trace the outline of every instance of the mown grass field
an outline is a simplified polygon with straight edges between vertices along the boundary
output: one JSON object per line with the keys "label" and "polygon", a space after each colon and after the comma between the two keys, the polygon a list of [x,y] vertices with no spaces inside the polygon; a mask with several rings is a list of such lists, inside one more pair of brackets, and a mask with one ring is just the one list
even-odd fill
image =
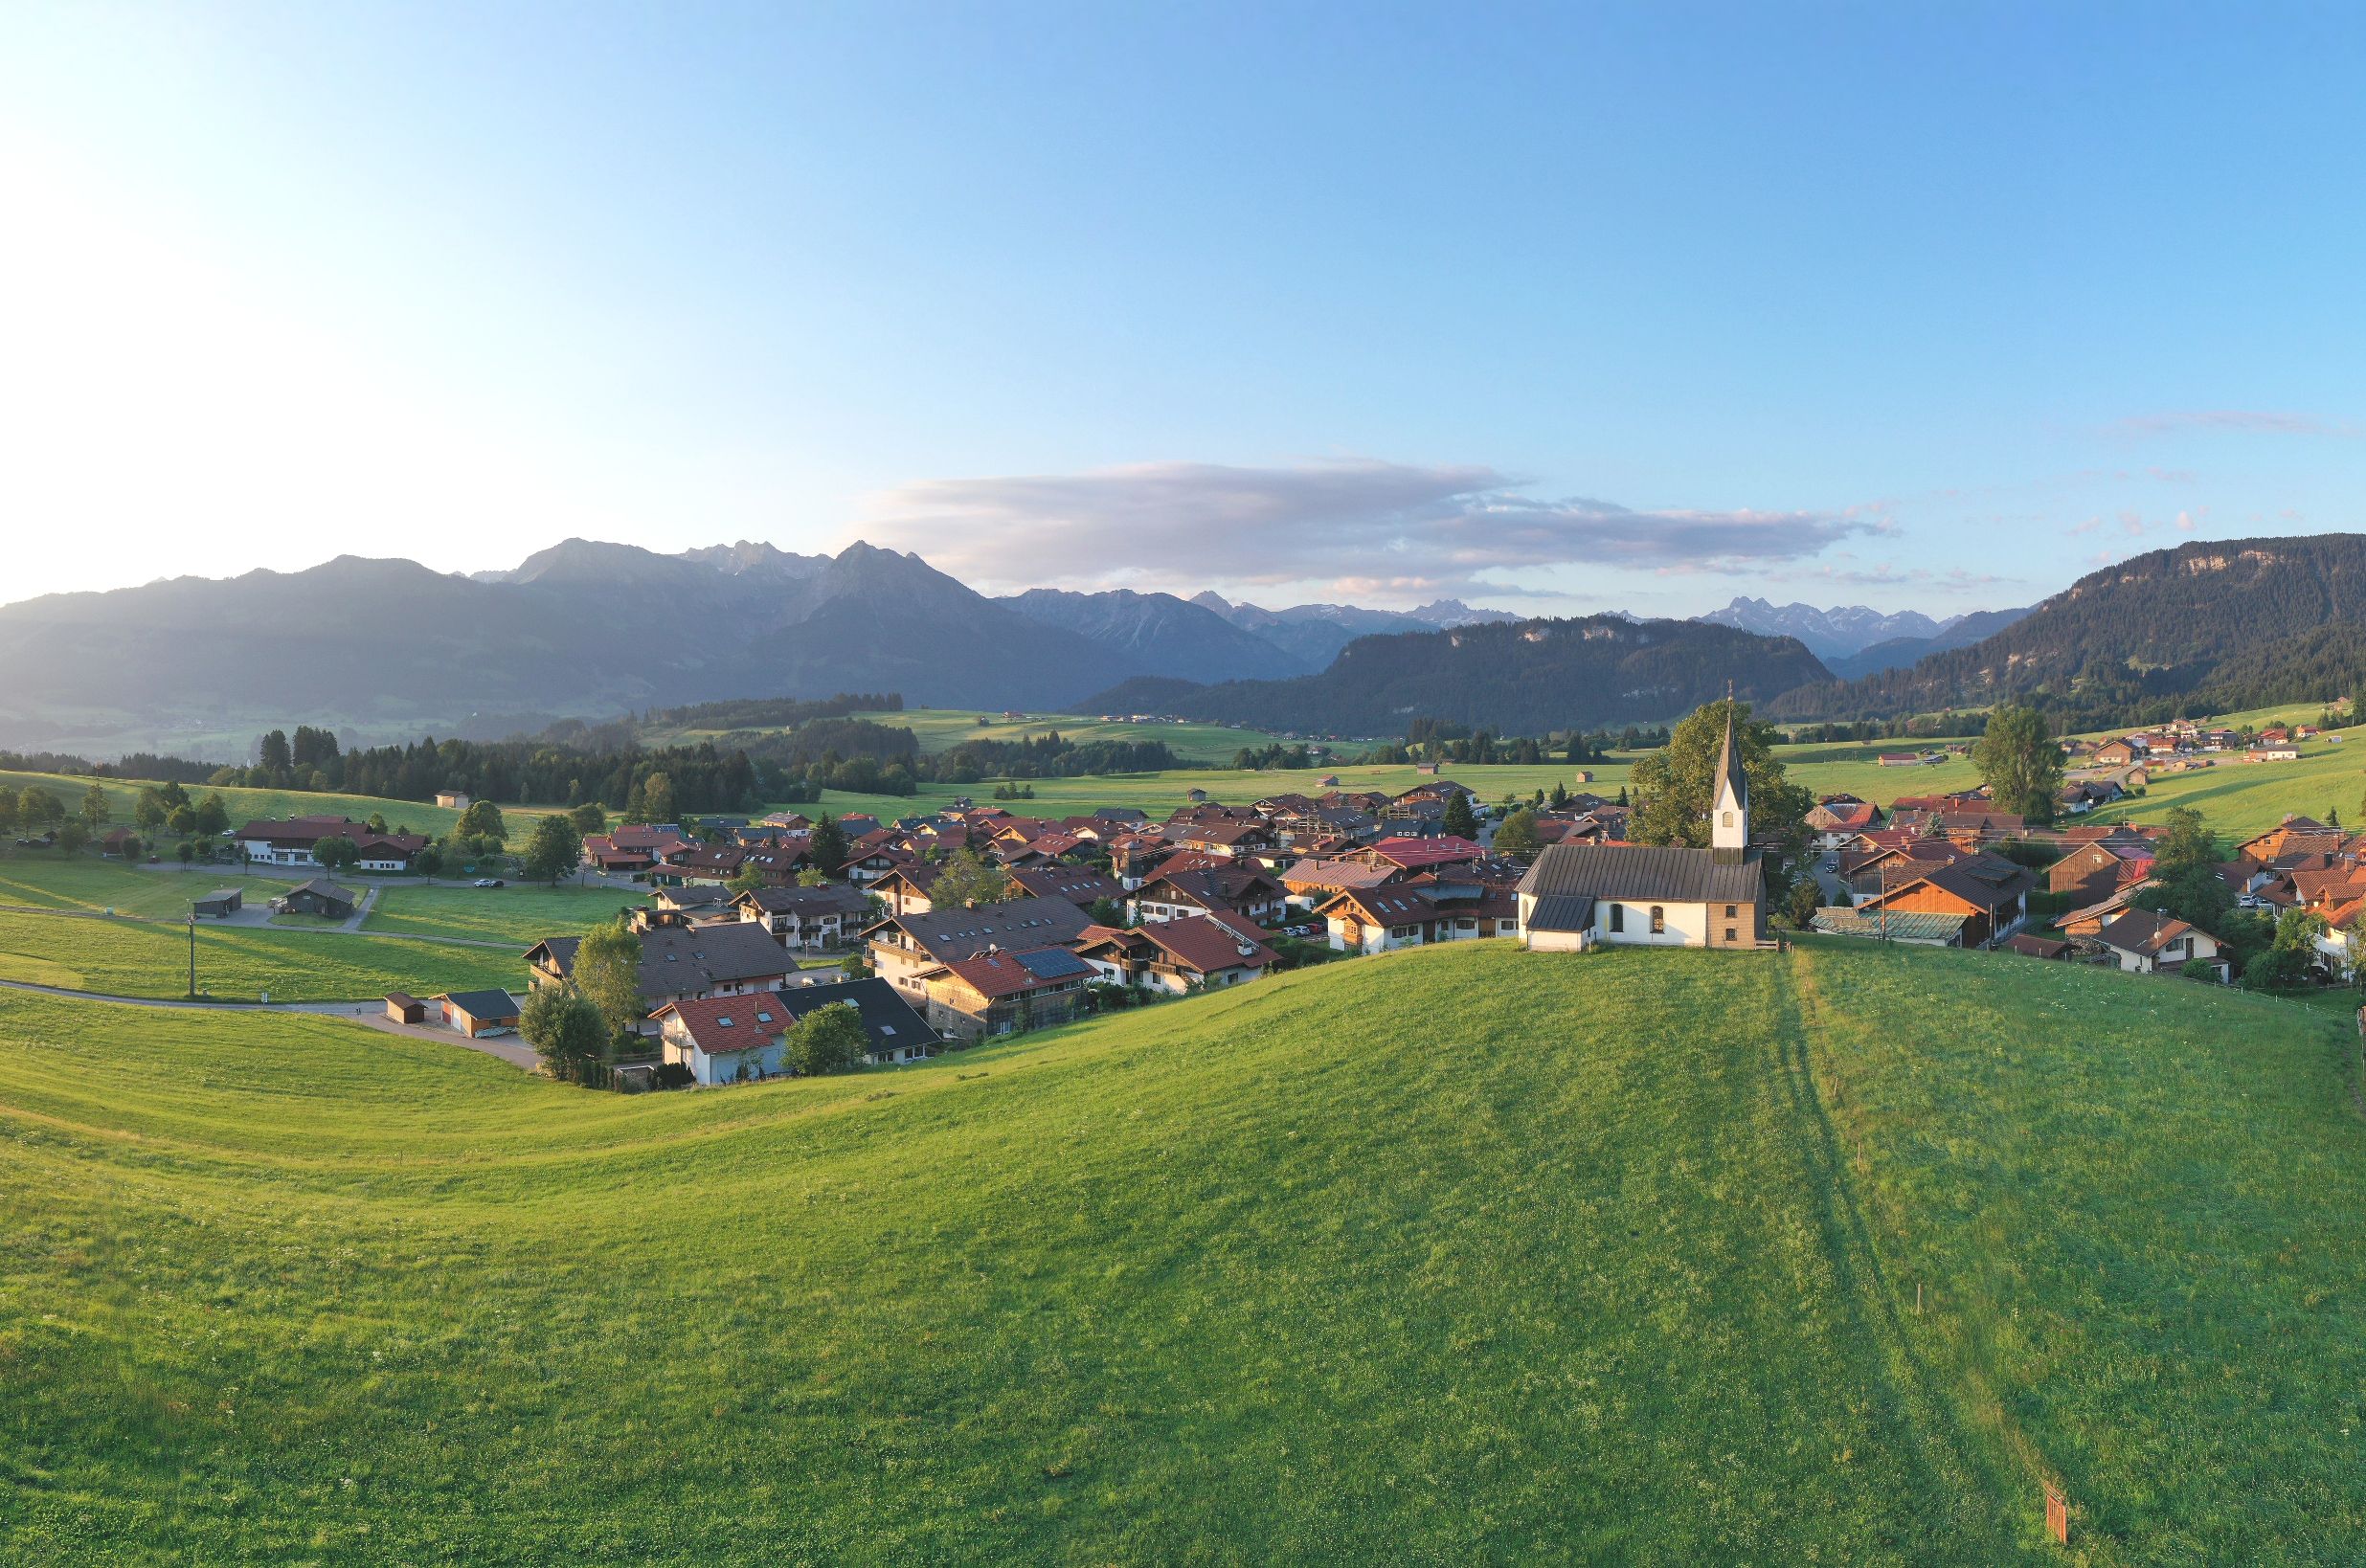
{"label": "mown grass field", "polygon": [[2276,1001],[2003,956],[1807,943],[1789,953],[1529,955],[1494,942],[1341,965],[896,1070],[725,1091],[623,1098],[560,1088],[469,1053],[305,1018],[177,1017],[0,997],[0,1553],[45,1561],[288,1560],[1065,1561],[1479,1560],[1971,1563],[2064,1559],[2039,1538],[2039,1477],[2068,1486],[2075,1562],[2342,1561],[2362,1526],[2366,1156],[2342,1021]]}
{"label": "mown grass field", "polygon": [[216,889],[238,887],[250,903],[265,902],[294,885],[289,880],[246,876],[237,867],[220,866],[192,872],[142,870],[85,853],[70,857],[56,851],[0,851],[0,904],[97,912],[112,909],[121,915],[177,920],[189,914],[192,901]]}
{"label": "mown grass field", "polygon": [[[526,984],[523,945],[514,950],[280,928],[226,928],[200,923],[195,930],[198,988],[219,998],[251,1000],[267,991],[274,1001],[365,999],[396,988],[427,997],[444,991],[498,986],[517,990]],[[0,911],[0,977],[127,997],[179,997],[188,990],[189,934],[180,924]]]}
{"label": "mown grass field", "polygon": [[[234,830],[251,818],[342,815],[364,822],[374,813],[383,813],[389,825],[439,838],[456,824],[461,813],[428,804],[349,794],[298,792],[193,785],[185,787],[195,800],[214,792],[223,795]],[[70,811],[76,811],[93,779],[84,776],[0,771],[0,788],[18,793],[30,786],[45,789],[57,796]],[[114,825],[130,825],[143,781],[108,778],[97,780],[107,794]],[[532,826],[532,819],[555,808],[502,806],[513,844],[523,844]]]}
{"label": "mown grass field", "polygon": [[1075,741],[1162,742],[1178,756],[1194,761],[1229,761],[1243,749],[1258,750],[1270,744],[1290,744],[1277,734],[1254,729],[1235,729],[1216,724],[1154,724],[1110,723],[1097,716],[1031,714],[1024,721],[1005,721],[1000,713],[934,709],[907,709],[856,715],[885,725],[912,728],[923,751],[936,754],[970,740],[1016,741],[1053,730]]}
{"label": "mown grass field", "polygon": [[374,933],[401,933],[516,943],[521,949],[550,935],[579,935],[644,897],[616,889],[562,884],[554,886],[514,885],[495,890],[460,886],[390,886],[382,889],[362,929]]}

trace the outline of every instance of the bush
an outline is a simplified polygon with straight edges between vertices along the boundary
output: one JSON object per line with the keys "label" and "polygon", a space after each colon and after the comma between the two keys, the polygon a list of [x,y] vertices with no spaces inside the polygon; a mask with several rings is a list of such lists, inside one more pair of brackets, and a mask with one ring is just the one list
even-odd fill
{"label": "bush", "polygon": [[2186,979],[2217,983],[2220,977],[2220,970],[2219,962],[2213,959],[2197,958],[2188,960],[2180,966],[2178,973]]}

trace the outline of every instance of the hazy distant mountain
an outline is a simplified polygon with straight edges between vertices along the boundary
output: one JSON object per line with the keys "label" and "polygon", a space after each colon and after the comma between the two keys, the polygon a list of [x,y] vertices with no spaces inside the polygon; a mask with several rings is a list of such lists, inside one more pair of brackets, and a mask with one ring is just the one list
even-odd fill
{"label": "hazy distant mountain", "polygon": [[1860,605],[1821,608],[1796,602],[1777,607],[1767,599],[1737,596],[1726,606],[1695,618],[1705,622],[1725,625],[1768,636],[1797,638],[1821,659],[1852,655],[1877,643],[1903,638],[1927,638],[1938,635],[1949,623],[1912,610],[1884,615]]}
{"label": "hazy distant mountain", "polygon": [[1245,602],[1234,603],[1212,592],[1203,592],[1189,601],[1280,648],[1309,670],[1321,670],[1354,638],[1365,635],[1443,630],[1460,626],[1521,618],[1509,613],[1472,609],[1458,600],[1442,599],[1410,612],[1367,609],[1350,605],[1315,603],[1272,610]]}
{"label": "hazy distant mountain", "polygon": [[1165,594],[1142,594],[1126,590],[1089,594],[1039,589],[1000,600],[1031,619],[1082,634],[1102,646],[1130,653],[1146,666],[1205,682],[1275,678],[1306,673],[1318,667],[1295,657],[1269,640],[1238,627],[1206,607]]}
{"label": "hazy distant mountain", "polygon": [[1359,638],[1322,673],[1282,681],[1251,681],[1190,687],[1167,679],[1126,682],[1087,700],[1093,711],[1160,712],[1200,720],[1365,737],[1402,734],[1409,718],[1432,717],[1514,734],[1675,718],[1732,686],[1745,698],[1763,703],[1798,684],[1826,681],[1826,668],[1795,638],[1772,638],[1697,620],[1634,621],[1608,614],[1573,619],[1543,619]]}
{"label": "hazy distant mountain", "polygon": [[1933,636],[1902,638],[1875,643],[1855,654],[1825,659],[1828,666],[1839,679],[1850,680],[1894,668],[1903,668],[1930,654],[1969,646],[2008,626],[2030,613],[2029,607],[1972,613],[1944,621],[1941,630]]}
{"label": "hazy distant mountain", "polygon": [[[1319,670],[1361,628],[1430,627],[1403,614],[1327,605],[1251,614],[1276,628],[1316,627],[1319,635],[1297,645],[1267,638],[1205,606],[1161,594],[1037,592],[991,600],[914,556],[858,543],[833,556],[799,556],[755,541],[669,553],[577,537],[537,551],[512,569],[462,577],[408,563],[345,557],[301,572],[256,571],[231,580],[186,578],[111,593],[56,595],[0,607],[0,745],[71,747],[101,755],[138,748],[241,757],[260,729],[305,721],[371,741],[462,733],[480,738],[572,717],[605,718],[630,709],[732,698],[817,696],[848,690],[900,691],[913,706],[1070,710],[1090,691],[1137,675],[1218,683],[1288,678]],[[1444,600],[1425,613],[1475,620],[1488,614]]]}
{"label": "hazy distant mountain", "polygon": [[694,548],[681,552],[682,559],[708,565],[733,575],[780,581],[803,580],[822,574],[830,565],[833,558],[826,554],[803,555],[783,551],[763,541],[741,541],[734,544]]}

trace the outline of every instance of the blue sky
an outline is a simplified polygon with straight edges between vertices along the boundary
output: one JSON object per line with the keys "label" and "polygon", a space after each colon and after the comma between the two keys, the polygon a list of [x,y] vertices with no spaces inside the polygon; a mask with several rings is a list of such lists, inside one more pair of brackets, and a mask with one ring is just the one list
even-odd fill
{"label": "blue sky", "polygon": [[2366,13],[2345,9],[2082,7],[532,6],[25,6],[0,9],[0,191],[14,233],[0,254],[0,508],[16,539],[2,597],[363,554],[406,554],[450,571],[504,565],[570,533],[669,549],[746,537],[815,551],[861,538],[912,549],[988,588],[1118,586],[1408,605],[1442,594],[1541,612],[1695,613],[1741,594],[1946,612],[2032,601],[2111,558],[2185,540],[2357,528],[2366,430],[2357,150],[2366,145]]}

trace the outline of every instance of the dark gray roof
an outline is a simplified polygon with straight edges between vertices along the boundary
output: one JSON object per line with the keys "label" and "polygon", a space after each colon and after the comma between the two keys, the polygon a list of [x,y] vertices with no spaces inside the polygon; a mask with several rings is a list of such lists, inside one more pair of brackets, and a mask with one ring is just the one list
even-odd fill
{"label": "dark gray roof", "polygon": [[973,956],[992,946],[1014,949],[1062,945],[1076,938],[1092,921],[1081,908],[1068,899],[1034,896],[979,907],[937,910],[896,917],[880,925],[900,927],[922,951],[938,961]]}
{"label": "dark gray roof", "polygon": [[871,977],[773,994],[766,998],[779,1005],[796,1020],[824,1006],[842,1002],[854,1004],[875,1051],[937,1044],[938,1037],[887,979]]}
{"label": "dark gray roof", "polygon": [[1564,931],[1582,931],[1591,928],[1595,904],[1594,897],[1581,894],[1556,894],[1538,897],[1527,922],[1527,929],[1534,930]]}
{"label": "dark gray roof", "polygon": [[[750,922],[731,922],[699,928],[654,927],[639,931],[642,952],[637,978],[642,1000],[651,1003],[693,994],[713,984],[747,981],[784,974],[795,971],[796,963],[763,926]],[[572,977],[579,936],[546,938],[537,948],[548,952],[562,974]]]}
{"label": "dark gray roof", "polygon": [[446,994],[441,999],[472,1018],[482,1019],[516,1017],[520,1012],[519,1005],[510,993],[500,988]]}
{"label": "dark gray roof", "polygon": [[1763,868],[1755,853],[1737,863],[1718,863],[1712,850],[1659,846],[1558,844],[1545,847],[1519,884],[1519,892],[1539,897],[1572,895],[1631,901],[1756,903],[1763,895]]}
{"label": "dark gray roof", "polygon": [[869,901],[862,892],[844,884],[826,883],[814,886],[761,887],[740,896],[767,913],[796,912],[800,915],[861,914],[868,910]]}

